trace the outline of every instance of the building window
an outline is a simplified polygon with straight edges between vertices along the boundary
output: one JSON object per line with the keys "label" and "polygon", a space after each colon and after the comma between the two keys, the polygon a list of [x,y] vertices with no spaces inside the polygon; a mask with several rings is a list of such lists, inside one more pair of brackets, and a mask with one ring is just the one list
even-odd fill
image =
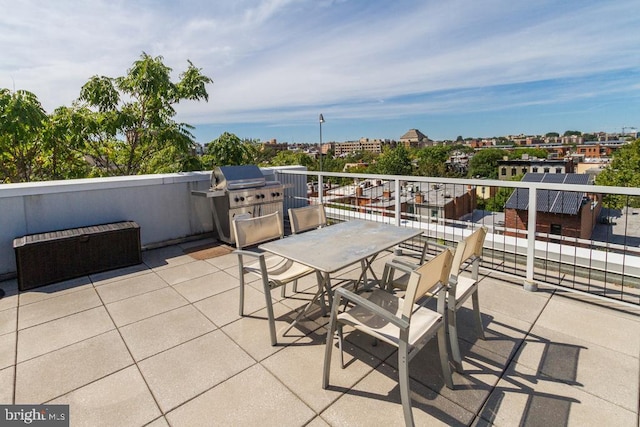
{"label": "building window", "polygon": [[550,172],[550,168],[546,167],[544,169],[544,173],[548,173]]}
{"label": "building window", "polygon": [[432,209],[431,212],[431,217],[437,218],[438,216],[438,210],[436,209]]}
{"label": "building window", "polygon": [[537,173],[538,171],[538,167],[533,167],[532,170],[533,173]]}
{"label": "building window", "polygon": [[561,235],[562,235],[562,226],[559,224],[551,224],[550,229],[550,234]]}
{"label": "building window", "polygon": [[526,174],[527,173],[527,169],[528,168],[524,167],[522,169],[522,174]]}
{"label": "building window", "polygon": [[501,174],[502,176],[506,176],[506,167],[503,167],[501,170]]}
{"label": "building window", "polygon": [[517,172],[515,167],[512,167],[511,172],[511,176],[513,176],[517,175]]}
{"label": "building window", "polygon": [[557,174],[563,173],[563,172],[562,168],[556,168],[555,171],[555,173],[559,173]]}

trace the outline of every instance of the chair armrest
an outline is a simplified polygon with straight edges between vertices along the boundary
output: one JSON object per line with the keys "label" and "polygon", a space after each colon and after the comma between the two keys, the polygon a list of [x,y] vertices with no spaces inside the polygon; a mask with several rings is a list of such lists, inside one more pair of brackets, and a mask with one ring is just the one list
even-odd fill
{"label": "chair armrest", "polygon": [[264,257],[264,253],[260,253],[246,250],[237,250],[239,249],[233,251],[233,253],[234,253],[241,256],[249,256],[255,258],[257,258]]}
{"label": "chair armrest", "polygon": [[[412,270],[414,270],[420,266],[418,263],[415,263],[398,258],[395,258],[390,261],[386,264],[393,268],[400,269],[404,266],[411,269]],[[401,270],[404,271],[406,270]]]}
{"label": "chair armrest", "polygon": [[395,316],[385,309],[358,295],[344,288],[338,288],[335,292],[336,298],[334,298],[334,304],[339,304],[340,298],[344,298],[352,302],[365,308],[375,314],[378,315],[401,329],[409,329],[409,322]]}

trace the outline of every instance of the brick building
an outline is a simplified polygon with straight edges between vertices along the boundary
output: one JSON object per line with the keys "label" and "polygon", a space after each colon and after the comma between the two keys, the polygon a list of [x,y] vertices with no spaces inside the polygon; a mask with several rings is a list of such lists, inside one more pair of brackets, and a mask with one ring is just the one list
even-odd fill
{"label": "brick building", "polygon": [[[584,239],[589,239],[596,224],[601,208],[601,195],[572,191],[548,190],[538,190],[536,201],[537,207],[536,232],[561,236]],[[518,188],[512,194],[505,205],[505,225],[508,230],[527,230],[528,219],[529,189]],[[555,174],[527,173],[523,178],[522,182],[540,182],[562,184],[566,184],[568,189],[571,184],[588,185],[590,180],[589,174]],[[520,237],[526,237],[526,233],[508,231],[504,234]]]}

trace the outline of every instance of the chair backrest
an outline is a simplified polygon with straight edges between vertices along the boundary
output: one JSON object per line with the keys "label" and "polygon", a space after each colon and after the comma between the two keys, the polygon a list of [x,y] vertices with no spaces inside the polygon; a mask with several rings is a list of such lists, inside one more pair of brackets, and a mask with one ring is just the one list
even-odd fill
{"label": "chair backrest", "polygon": [[313,229],[326,225],[327,221],[324,206],[323,204],[317,204],[298,208],[291,208],[288,210],[292,233],[294,234]]}
{"label": "chair backrest", "polygon": [[[410,319],[413,309],[414,304],[438,285],[445,287],[448,282],[453,260],[453,255],[450,249],[446,249],[429,261],[425,263],[412,272],[409,281],[405,295],[402,316]],[[444,289],[439,294],[438,311],[444,310]]]}
{"label": "chair backrest", "polygon": [[482,226],[467,237],[457,245],[453,262],[452,270],[453,274],[457,276],[462,265],[470,259],[480,259],[482,256],[482,251],[488,227]]}
{"label": "chair backrest", "polygon": [[237,248],[240,249],[283,237],[284,233],[280,211],[262,216],[250,218],[244,217],[236,217],[233,221],[233,228]]}

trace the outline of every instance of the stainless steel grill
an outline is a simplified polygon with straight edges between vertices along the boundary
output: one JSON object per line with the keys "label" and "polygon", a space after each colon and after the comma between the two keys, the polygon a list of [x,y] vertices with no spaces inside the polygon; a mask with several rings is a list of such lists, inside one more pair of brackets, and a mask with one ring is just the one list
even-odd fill
{"label": "stainless steel grill", "polygon": [[219,240],[229,243],[234,244],[235,240],[231,227],[233,218],[238,215],[259,216],[279,211],[284,214],[284,186],[278,181],[267,181],[257,165],[243,165],[241,166],[224,166],[215,168],[211,176],[211,188],[207,191],[192,191],[191,194],[195,196],[206,197],[211,200],[214,228],[214,232]]}

